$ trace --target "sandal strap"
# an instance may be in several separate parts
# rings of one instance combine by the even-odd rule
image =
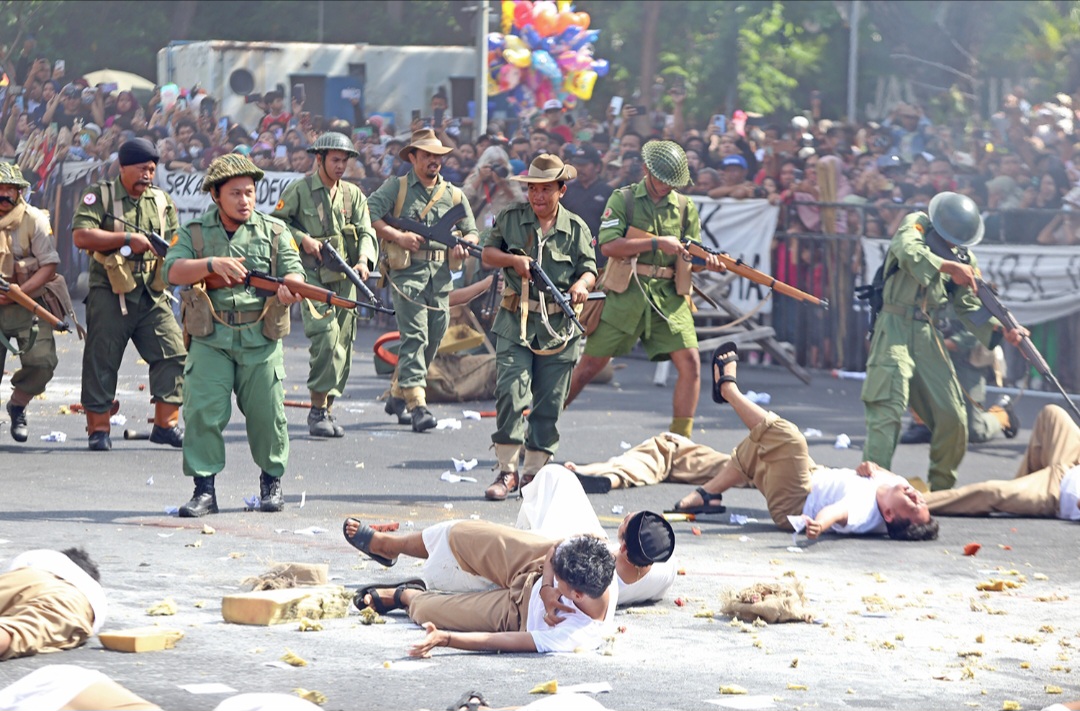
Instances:
[[[713,499],[718,499],[722,501],[722,494],[714,494],[705,490],[703,486],[702,487],[698,487],[694,490],[702,497],[702,507],[708,507]]]

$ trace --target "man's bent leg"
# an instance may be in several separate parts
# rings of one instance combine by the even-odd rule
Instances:
[[[0,575],[0,626],[9,640],[6,650],[0,653],[0,660],[8,659],[52,651],[76,648],[86,642],[93,628],[94,614],[87,597],[74,586],[49,573],[32,568],[23,568]]]
[[[471,521],[460,521],[449,531],[448,538],[450,547],[461,569],[468,573],[486,578],[500,587],[510,587],[516,578],[531,570],[541,571],[543,560],[552,545],[551,540],[536,534],[484,521]]]
[[[519,602],[514,600],[515,592],[504,588],[483,592],[461,593],[424,592],[415,595],[408,606],[407,611],[410,618],[419,625],[430,622],[440,629],[463,632],[495,632],[520,631],[525,623]]]
[[[863,453],[863,460],[873,462],[886,469],[890,469],[892,458],[899,440],[903,416],[908,404],[908,378],[899,367],[894,365],[872,365],[867,368],[867,379],[864,383],[861,397],[864,403],[867,433]]]
[[[1055,464],[1060,464],[1069,467],[1080,463],[1080,429],[1065,410],[1056,405],[1047,405],[1039,413],[1033,426],[1030,441],[1016,476],[1020,477]]]
[[[930,462],[927,480],[931,491],[951,488],[956,485],[958,467],[966,453],[968,428],[967,417],[963,402],[963,396],[949,361],[938,354],[938,361],[921,362],[909,384],[909,397],[911,405],[931,430]]]

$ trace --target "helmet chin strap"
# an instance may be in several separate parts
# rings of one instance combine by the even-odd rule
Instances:
[[[967,265],[970,261],[969,253],[967,248],[953,244],[946,240],[932,226],[925,234],[925,240],[932,252],[943,259],[954,261]]]

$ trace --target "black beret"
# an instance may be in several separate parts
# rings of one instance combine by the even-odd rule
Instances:
[[[118,162],[122,166],[145,163],[151,161],[157,163],[160,159],[160,155],[156,147],[152,142],[145,138],[136,138],[123,143],[118,152]]]
[[[627,557],[632,564],[641,567],[654,563],[667,561],[673,553],[675,542],[672,527],[663,517],[650,511],[643,511],[634,515],[627,524],[624,542],[627,549]]]

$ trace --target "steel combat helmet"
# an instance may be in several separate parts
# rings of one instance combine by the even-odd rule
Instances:
[[[214,159],[209,166],[201,188],[203,192],[209,192],[214,188],[235,177],[252,177],[256,182],[264,178],[264,171],[259,168],[249,159],[241,154],[229,153]]]
[[[684,151],[679,145],[671,141],[661,140],[655,140],[647,142],[641,151],[643,160],[650,174],[659,181],[674,188],[681,188],[691,182],[687,159]]]
[[[936,232],[947,242],[958,247],[971,247],[980,243],[984,235],[984,225],[977,206],[973,200],[961,194],[946,191],[935,195],[931,200],[928,207],[928,213]]]
[[[350,140],[345,135],[338,132],[331,131],[322,134],[306,149],[308,153],[315,154],[324,154],[330,151],[335,150],[345,152],[350,157],[357,157],[360,155]]]

